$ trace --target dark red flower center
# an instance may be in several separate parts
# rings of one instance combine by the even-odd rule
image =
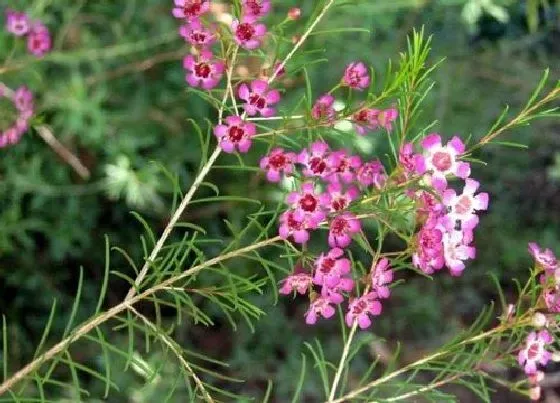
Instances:
[[[452,159],[448,152],[443,152],[439,151],[435,153],[434,154],[432,160],[433,165],[435,166],[437,170],[441,171],[445,171],[449,170],[452,164]]]
[[[532,343],[527,350],[527,355],[529,360],[533,360],[536,358],[537,358],[539,351],[539,345],[536,343]]]
[[[461,196],[455,206],[455,210],[457,214],[465,214],[471,211],[472,205],[470,198],[467,196]]]
[[[246,4],[247,7],[251,10],[251,14],[255,15],[259,15],[261,11],[262,7],[259,0],[248,0]]]
[[[353,314],[358,315],[360,314],[367,309],[367,304],[365,301],[361,300],[354,305],[352,310],[353,312]]]
[[[306,194],[300,199],[299,203],[302,209],[307,212],[313,212],[316,210],[317,206],[317,199],[312,195],[310,194]]]
[[[341,235],[346,233],[348,229],[348,223],[346,219],[342,217],[338,217],[333,220],[330,230],[336,235]]]
[[[237,126],[232,126],[229,128],[228,135],[229,139],[233,142],[239,142],[243,137],[245,133],[245,131],[241,128]]]
[[[197,43],[201,44],[206,42],[207,38],[207,34],[203,32],[199,31],[195,31],[191,33],[190,38],[191,36],[191,41]]]
[[[325,161],[320,157],[312,157],[309,162],[309,164],[311,171],[315,174],[321,174],[325,171],[326,167],[327,166]]]
[[[239,24],[236,30],[236,37],[242,41],[248,41],[252,39],[255,34],[255,28],[249,23],[243,23]]]
[[[265,98],[257,94],[253,93],[252,93],[249,98],[249,102],[250,104],[255,106],[260,109],[264,109],[265,108],[267,103]]]
[[[196,64],[194,68],[194,72],[197,77],[206,78],[210,76],[211,72],[211,68],[209,64],[204,62],[201,62]]]
[[[345,209],[347,205],[347,201],[344,197],[340,197],[338,198],[333,200],[331,204],[332,208],[336,211],[339,211]]]
[[[184,5],[183,8],[184,13],[186,16],[193,17],[197,16],[201,13],[202,3],[206,0],[189,0],[191,1],[186,0]]]
[[[269,157],[269,165],[273,167],[278,170],[285,166],[287,162],[286,159],[285,155],[281,154],[276,154]]]
[[[302,229],[302,222],[298,221],[294,218],[293,213],[290,213],[288,216],[287,223],[288,227],[292,230],[298,230]]]
[[[361,110],[354,115],[354,120],[357,122],[364,123],[368,123],[368,111],[366,110]]]
[[[334,268],[335,264],[336,263],[334,259],[328,258],[324,258],[321,265],[321,272],[328,274]]]

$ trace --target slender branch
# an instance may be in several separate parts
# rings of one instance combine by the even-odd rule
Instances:
[[[464,373],[458,373],[454,375],[446,378],[442,380],[425,386],[409,392],[401,395],[389,398],[383,400],[386,402],[391,402],[403,400],[440,387],[446,384],[454,381],[468,374]]]
[[[193,370],[189,364],[184,358],[182,354],[177,347],[175,342],[166,334],[158,329],[156,325],[147,318],[132,307],[127,308],[132,312],[144,322],[164,344],[168,346],[172,351],[191,376],[197,386],[201,391],[203,395],[205,400],[210,403],[213,403],[214,401],[206,389],[203,383]]]
[[[336,392],[346,361],[350,349],[351,343],[356,332],[357,328],[357,322],[355,321],[353,325],[349,334],[348,339],[344,346],[344,347],[335,376],[330,391],[328,402],[332,402],[335,397]]]

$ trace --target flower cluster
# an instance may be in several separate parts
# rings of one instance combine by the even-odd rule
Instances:
[[[12,102],[17,113],[17,116],[14,123],[8,128],[0,132],[0,148],[1,148],[18,143],[22,136],[27,130],[29,126],[29,121],[33,115],[33,94],[24,86],[19,87],[17,90],[13,91],[0,83],[0,96],[8,99]]]
[[[5,13],[6,14],[5,27],[8,32],[18,37],[22,37],[27,36],[27,48],[29,52],[37,57],[41,57],[51,50],[52,42],[48,28],[44,24],[39,21],[32,21],[26,13],[7,9]]]
[[[465,152],[465,146],[459,137],[455,136],[443,146],[440,134],[433,133],[425,137],[421,142],[423,154],[414,154],[412,143],[403,145],[399,154],[400,168],[408,179],[420,174],[420,181],[432,191],[422,190],[408,193],[417,203],[417,211],[421,227],[416,236],[416,247],[413,256],[413,264],[428,275],[446,266],[454,276],[461,275],[465,267],[465,261],[475,257],[475,248],[473,244],[473,232],[479,221],[477,213],[487,209],[489,197],[487,193],[477,193],[480,183],[470,177],[470,165],[458,159]],[[456,177],[464,180],[464,186],[460,194],[449,187],[447,180],[451,177]]]

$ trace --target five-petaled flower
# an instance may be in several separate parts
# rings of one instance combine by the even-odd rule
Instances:
[[[378,298],[388,298],[390,295],[390,290],[388,286],[393,280],[393,272],[390,266],[388,258],[381,258],[377,263],[370,275],[371,285],[371,290],[377,294]]]
[[[321,254],[315,261],[315,270],[313,280],[313,284],[322,285],[328,288],[332,288],[337,286],[343,276],[350,273],[351,263],[349,259],[343,258],[344,252],[341,248],[333,248],[326,254]]]
[[[360,232],[361,226],[359,219],[352,213],[348,212],[344,212],[344,213],[337,215],[330,223],[328,239],[329,246],[334,247],[345,248],[351,243],[353,234]]]
[[[474,212],[485,210],[488,208],[488,202],[489,198],[488,193],[483,192],[476,195],[475,194],[479,186],[479,182],[473,179],[466,178],[463,193],[459,195],[452,189],[448,189],[444,191],[442,200],[444,204],[449,210],[447,216],[453,221],[453,225],[457,221],[461,222],[463,228],[474,229],[478,224],[478,217]]]
[[[199,17],[204,14],[210,10],[210,0],[174,0],[175,7],[173,8],[172,13],[174,17],[191,21]]]
[[[553,342],[553,338],[547,330],[542,330],[537,333],[533,331],[527,337],[525,347],[520,350],[518,354],[518,359],[519,365],[523,366],[526,374],[531,375],[537,373],[537,364],[546,365],[550,359],[552,354],[544,348],[545,346]]]
[[[283,280],[283,286],[279,289],[279,293],[284,295],[288,295],[295,291],[300,294],[306,294],[312,285],[312,278],[310,274],[305,272],[298,272],[289,276]]]
[[[362,62],[352,62],[346,67],[342,81],[343,85],[345,85],[351,88],[358,90],[362,90],[368,88],[370,83],[370,78],[367,66]]]
[[[266,26],[264,24],[255,22],[254,18],[246,16],[243,16],[241,20],[233,20],[231,27],[233,32],[233,36],[238,45],[247,50],[253,50],[260,47],[264,36],[267,32]]]
[[[552,250],[548,249],[541,249],[539,245],[534,242],[529,242],[528,247],[529,251],[535,260],[536,264],[547,272],[554,272],[559,266],[558,261]]]
[[[194,87],[200,86],[204,89],[208,90],[217,86],[221,79],[225,70],[225,64],[223,61],[215,60],[213,58],[212,52],[208,50],[202,50],[197,60],[193,55],[187,55],[183,61],[183,67],[190,72],[186,76],[186,80],[188,84]]]
[[[233,153],[236,149],[240,152],[244,153],[248,151],[251,146],[252,142],[251,138],[256,134],[256,126],[252,123],[245,121],[238,116],[228,116],[225,120],[226,124],[218,125],[214,128],[214,134],[219,140],[219,146],[227,153]]]
[[[242,10],[245,17],[251,18],[255,20],[261,18],[265,16],[270,12],[271,8],[271,0],[242,0]]]
[[[183,25],[179,28],[179,32],[182,37],[191,44],[196,47],[202,48],[206,48],[210,46],[215,42],[216,38],[216,34],[210,30],[204,27],[204,25],[198,19],[194,19],[188,23]]]
[[[252,116],[256,115],[258,113],[264,117],[269,117],[275,115],[275,109],[271,107],[273,105],[279,102],[280,98],[280,94],[278,90],[273,89],[269,89],[269,86],[267,82],[262,80],[255,80],[250,83],[250,86],[244,83],[239,86],[238,93],[239,98],[245,101],[244,108],[247,115]]]
[[[330,305],[331,301],[327,297],[319,296],[312,302],[308,310],[305,315],[305,319],[307,324],[312,325],[316,323],[318,314],[327,319],[331,317],[335,314],[335,309]]]
[[[6,9],[5,13],[6,15],[6,20],[5,25],[7,31],[17,36],[23,36],[27,34],[30,28],[31,23],[26,13],[14,11],[10,9]]]
[[[270,151],[268,155],[264,156],[260,161],[260,168],[266,171],[266,177],[271,182],[279,182],[282,174],[289,175],[293,173],[294,167],[297,157],[295,153],[291,152],[285,152],[283,148],[278,147]]]
[[[371,292],[353,300],[350,304],[345,317],[346,324],[351,328],[356,320],[358,325],[362,329],[368,328],[371,324],[371,320],[369,316],[377,316],[381,314],[382,307],[380,302],[377,300],[378,296],[375,292]]]

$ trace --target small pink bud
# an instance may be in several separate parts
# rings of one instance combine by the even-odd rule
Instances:
[[[292,7],[288,12],[288,17],[289,19],[294,21],[297,20],[301,17],[301,9],[297,7]]]

